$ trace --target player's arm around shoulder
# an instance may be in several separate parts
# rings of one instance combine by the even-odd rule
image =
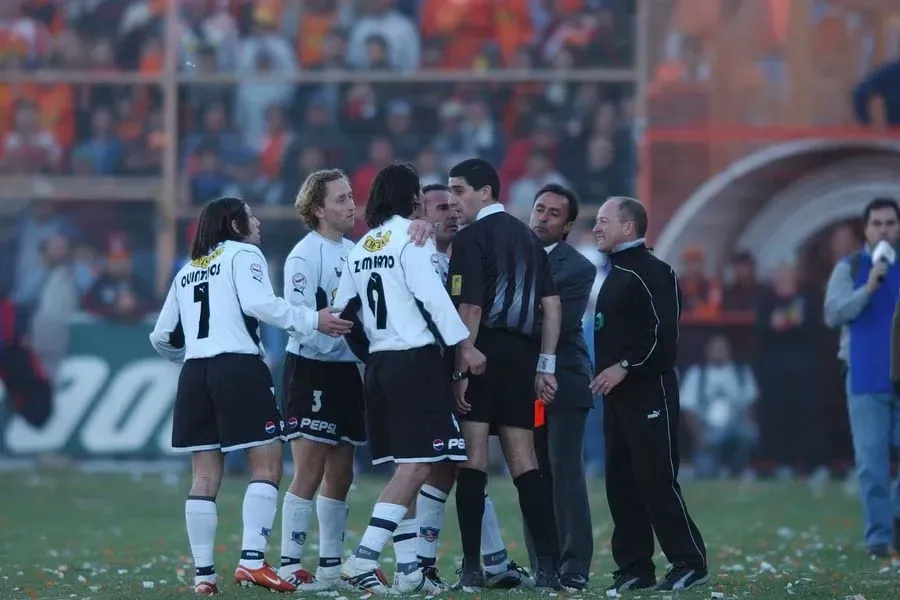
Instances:
[[[259,320],[292,333],[308,334],[317,329],[330,335],[341,335],[350,329],[352,324],[337,318],[327,309],[321,313],[304,306],[294,306],[284,299],[275,295],[268,272],[267,262],[261,251],[254,246],[246,245],[237,250],[232,258],[232,272],[234,284],[241,308],[247,314]]]
[[[163,306],[159,314],[155,325],[149,337],[150,343],[160,356],[174,362],[183,362],[185,353],[185,340],[180,318],[180,313],[174,281],[170,288]]]

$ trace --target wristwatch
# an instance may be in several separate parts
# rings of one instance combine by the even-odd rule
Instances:
[[[630,364],[627,360],[623,360],[621,361],[620,361],[619,365],[623,370],[628,371]]]
[[[451,382],[457,382],[467,378],[469,374],[459,371],[454,371],[451,375]]]

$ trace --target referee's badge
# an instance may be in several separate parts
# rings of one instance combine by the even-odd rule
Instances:
[[[462,281],[462,275],[456,274],[451,277],[451,295],[456,296],[461,295]]]
[[[605,318],[603,314],[598,312],[595,316],[594,323],[594,330],[599,330],[603,328],[605,323]]]

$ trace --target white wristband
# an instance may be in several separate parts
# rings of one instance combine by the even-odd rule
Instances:
[[[556,356],[549,354],[540,354],[536,370],[538,373],[551,374],[555,374]]]

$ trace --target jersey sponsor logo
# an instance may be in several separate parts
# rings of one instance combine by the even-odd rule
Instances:
[[[287,422],[288,427],[292,430],[297,428],[298,424],[298,421],[296,417],[290,417]]]
[[[390,230],[385,232],[381,232],[373,235],[371,234],[366,236],[362,245],[365,250],[371,252],[376,252],[382,250],[390,242],[391,234]]]
[[[250,268],[252,278],[261,283],[263,278],[263,273],[262,266],[258,263],[253,263]]]
[[[265,424],[265,431],[270,435],[274,434],[276,431],[276,426],[274,422],[270,421]]]
[[[452,438],[448,440],[447,447],[448,450],[460,450],[465,451],[466,447],[464,438]]]
[[[362,259],[354,261],[354,272],[359,273],[362,271],[383,268],[393,269],[395,265],[395,258],[391,255],[377,255],[373,256],[368,256]]]
[[[437,452],[442,452],[445,446],[444,441],[439,439],[435,439],[432,443],[433,449]]]
[[[333,435],[337,435],[337,429],[336,424],[323,420],[304,417],[300,423],[300,428],[315,432],[326,432]]]
[[[451,295],[455,296],[459,296],[461,294],[462,286],[462,275],[456,274],[451,277]]]
[[[224,246],[220,246],[209,254],[205,256],[192,260],[191,263],[192,266],[201,268],[206,269],[210,264],[213,261],[220,257],[224,251]]]
[[[301,273],[296,273],[292,278],[293,291],[298,293],[303,294],[305,290],[307,281],[305,275]]]

